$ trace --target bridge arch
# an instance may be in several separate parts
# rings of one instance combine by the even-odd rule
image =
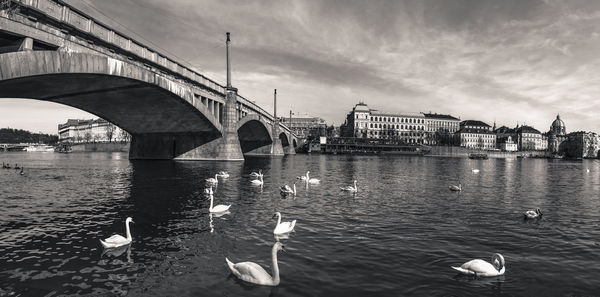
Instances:
[[[279,135],[279,139],[281,140],[282,147],[284,147],[284,148],[290,145],[289,135],[285,132],[281,132]]]
[[[221,129],[221,124],[202,103],[194,104],[193,99],[194,94],[189,86],[174,81],[155,72],[127,62],[96,54],[59,51],[25,51],[0,54],[0,98],[24,98],[55,102],[74,107],[102,117],[127,131],[133,135],[147,133],[207,132],[219,136]]]
[[[257,114],[248,114],[237,122],[237,130],[242,152],[243,154],[250,153],[264,147],[269,146],[273,143],[273,138],[270,131],[271,124],[265,120],[265,118]],[[260,154],[264,154],[268,152],[256,152]]]

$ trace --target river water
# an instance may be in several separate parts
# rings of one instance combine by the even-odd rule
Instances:
[[[129,161],[124,153],[0,153],[1,161],[25,165],[24,177],[13,169],[0,172],[0,296],[53,296],[76,295],[111,296],[552,296],[600,296],[600,162],[593,160],[574,162],[537,159],[506,159],[472,160],[464,158],[299,155],[273,159],[259,158],[238,162]],[[296,231],[283,241],[286,251],[279,253],[281,284],[275,288],[251,285],[234,278],[225,262],[225,256],[234,262],[254,261],[270,271],[275,211],[281,211],[284,220],[297,219]],[[506,261],[506,274],[500,277],[476,278],[457,275],[451,268],[474,258],[489,259],[493,253],[501,253]],[[220,170],[228,170],[232,177],[220,182],[214,196],[217,203],[232,204],[230,213],[219,217],[208,215],[209,200],[203,195],[204,180]],[[105,252],[98,241],[115,233],[124,234],[124,221],[129,215],[135,220],[132,226],[133,242],[130,248]],[[277,189],[281,184],[293,182],[308,170],[323,182],[307,188],[299,180],[297,197],[282,197]],[[250,186],[249,173],[260,168],[265,175],[263,188]],[[543,211],[543,219],[524,222],[522,212],[536,207]],[[355,195],[339,191],[339,186],[349,185],[354,178],[358,181],[359,192]],[[464,189],[459,193],[449,191],[448,186],[459,182]],[[481,169],[477,175],[471,169]]]

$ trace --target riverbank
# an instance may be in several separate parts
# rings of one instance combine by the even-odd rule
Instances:
[[[130,142],[111,142],[109,143],[88,143],[74,144],[71,146],[73,152],[129,152]]]
[[[516,158],[520,156],[529,157],[545,157],[545,151],[524,151],[514,152],[492,151],[473,149],[466,148],[462,147],[450,146],[431,146],[431,151],[425,156],[444,156],[463,157],[467,157],[471,154],[479,154],[483,153],[487,154],[489,158]]]

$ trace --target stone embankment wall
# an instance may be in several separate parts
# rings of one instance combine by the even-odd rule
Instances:
[[[73,152],[128,152],[130,144],[129,142],[112,142],[108,143],[88,143],[76,144],[72,145]]]
[[[425,156],[461,156],[468,157],[469,154],[474,153],[483,153],[487,154],[491,158],[515,158],[520,155],[523,155],[528,157],[541,156],[545,156],[546,152],[544,151],[534,151],[512,152],[490,151],[485,150],[471,149],[462,147],[450,146],[431,146],[431,151]]]

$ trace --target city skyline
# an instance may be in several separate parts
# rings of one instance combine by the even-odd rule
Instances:
[[[593,97],[600,89],[595,83],[594,76],[600,66],[600,61],[594,54],[600,43],[599,34],[594,27],[600,21],[599,2],[581,1],[566,4],[559,1],[443,1],[362,3],[358,2],[255,2],[247,4],[181,1],[167,7],[156,1],[103,1],[102,6],[79,1],[67,2],[129,35],[132,30],[141,36],[131,35],[180,61],[189,61],[196,69],[224,85],[225,78],[224,31],[232,31],[233,84],[242,94],[272,112],[272,89],[278,88],[278,115],[287,115],[289,110],[321,117],[329,123],[341,124],[348,110],[361,100],[376,109],[392,112],[435,112],[470,119],[514,127],[517,123],[531,125],[544,133],[559,112],[569,131],[598,131],[599,119],[594,118],[594,109],[600,102]],[[0,121],[1,126],[56,134],[57,124],[72,118],[91,118],[89,114],[69,107],[27,100],[2,99],[0,107],[5,113]]]

